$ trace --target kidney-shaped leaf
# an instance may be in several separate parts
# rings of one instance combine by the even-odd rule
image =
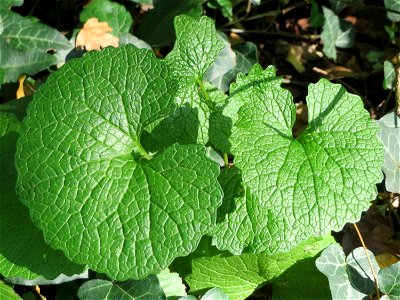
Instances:
[[[340,230],[346,222],[356,221],[376,195],[376,184],[382,180],[381,166],[383,159],[383,148],[376,136],[378,128],[376,124],[371,122],[369,115],[363,108],[363,104],[360,98],[347,92],[341,85],[331,83],[323,78],[316,84],[310,84],[307,100],[309,111],[309,127],[298,137],[293,139],[292,130],[295,119],[295,108],[290,93],[275,83],[276,78],[262,78],[247,86],[247,94],[251,96],[252,101],[247,101],[239,111],[238,120],[234,125],[231,141],[236,166],[241,170],[246,196],[240,205],[247,213],[239,213],[236,217],[231,212],[229,221],[240,225],[244,218],[248,218],[251,225],[252,239],[242,233],[251,231],[247,227],[237,226],[237,235],[245,236],[246,240],[240,247],[255,252],[266,251],[273,253],[289,249],[312,235],[320,236],[332,230]],[[224,242],[220,240],[223,249],[238,251],[238,246],[229,241]],[[232,241],[232,236],[228,234],[226,238]]]
[[[143,278],[152,273],[157,273],[168,266],[175,257],[185,255],[194,250],[202,236],[210,231],[216,218],[216,209],[221,204],[222,192],[217,181],[219,166],[206,158],[204,147],[199,145],[182,146],[175,144],[153,158],[140,145],[140,135],[145,127],[174,110],[175,81],[171,79],[169,68],[163,61],[156,59],[152,52],[128,45],[120,48],[106,48],[103,52],[89,53],[82,58],[74,60],[50,77],[45,85],[36,93],[23,125],[17,148],[18,192],[24,202],[30,209],[33,220],[44,232],[45,239],[54,248],[63,250],[67,257],[76,262],[86,263],[94,270],[105,273],[118,280]]]

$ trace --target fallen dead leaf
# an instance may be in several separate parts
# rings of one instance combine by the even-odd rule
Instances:
[[[97,18],[89,18],[85,23],[83,27],[78,34],[76,40],[76,47],[84,47],[87,51],[94,50],[100,50],[105,47],[110,46],[118,47],[119,42],[119,38],[118,38],[109,33],[112,32],[112,28],[105,22],[99,22]]]

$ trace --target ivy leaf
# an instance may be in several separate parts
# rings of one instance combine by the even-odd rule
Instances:
[[[0,10],[0,67],[4,72],[2,83],[16,81],[22,73],[32,75],[48,67],[56,62],[56,57],[46,53],[49,49],[61,50],[69,48],[68,40],[59,32],[43,24],[36,22],[29,18],[23,17],[14,12],[2,7]],[[15,1],[8,1],[8,4],[19,3]]]
[[[167,299],[155,275],[152,275],[144,279],[138,281],[130,280],[123,282],[116,282],[116,283],[106,280],[96,279],[85,282],[78,290],[78,296],[80,300],[90,300],[95,299],[110,300],[114,299],[129,300],[137,299],[135,300],[156,299]]]
[[[384,0],[385,7],[389,9],[397,11],[397,13],[391,12],[388,11],[387,14],[388,19],[392,20],[390,21],[399,22],[400,20],[400,1],[396,0]]]
[[[236,54],[233,50],[230,43],[228,38],[222,33],[218,33],[219,39],[224,42],[225,45],[223,49],[220,53],[218,57],[214,61],[214,62],[205,74],[203,79],[209,82],[218,87],[218,83],[223,76],[225,74],[234,68],[236,64]]]
[[[0,207],[0,273],[9,279],[14,279],[18,277],[29,280],[42,280],[47,279],[51,280],[57,277],[62,273],[69,275],[80,273],[84,270],[84,267],[75,264],[66,259],[62,252],[53,250],[44,242],[42,234],[39,229],[35,227],[30,218],[28,209],[20,203],[15,191],[15,186],[17,178],[17,174],[14,163],[14,157],[16,149],[16,144],[20,127],[20,122],[25,115],[25,109],[30,99],[25,98],[0,105],[0,167],[2,171],[0,175],[1,196]]]
[[[223,300],[227,300],[230,298],[221,290],[223,289],[217,288],[213,288],[209,290],[200,298],[203,300],[212,300],[216,299]]]
[[[166,63],[157,59],[152,52],[127,45],[119,48],[107,48],[100,52],[89,52],[83,58],[73,60],[51,76],[43,87],[36,92],[27,117],[18,143],[17,166],[19,172],[18,191],[24,203],[29,207],[33,220],[43,231],[47,242],[56,249],[62,249],[68,258],[78,263],[87,263],[91,269],[104,273],[117,280],[131,279],[141,279],[165,269],[175,257],[186,255],[195,249],[201,237],[210,232],[215,222],[217,207],[221,204],[222,192],[217,181],[219,166],[206,158],[204,147],[199,145],[182,146],[175,144],[151,158],[139,142],[143,130],[175,109],[174,98],[177,86]]]
[[[12,82],[17,81],[18,77],[23,74],[33,75],[42,70],[56,63],[56,58],[50,54],[38,52],[26,52],[16,49],[12,47],[5,41],[0,37],[0,66],[5,72],[3,83]]]
[[[23,4],[23,0],[0,0],[1,6],[5,8],[9,8],[15,6],[21,6]]]
[[[29,18],[23,17],[18,14],[3,8],[0,8],[0,24],[2,24],[2,31],[0,34],[0,38],[8,43],[9,45],[22,51],[33,50],[40,50],[45,51],[52,49],[60,50],[69,48],[69,42],[61,33],[46,25],[36,22]]]
[[[325,19],[323,27],[321,34],[321,39],[323,43],[323,51],[328,58],[332,58],[336,61],[337,56],[336,47],[347,48],[351,48],[354,43],[354,38],[355,34],[353,25],[345,20],[341,19],[331,10],[323,6],[323,12]]]
[[[174,48],[168,55],[165,60],[171,67],[175,79],[179,80],[179,89],[175,100],[179,107],[174,113],[158,125],[152,134],[156,140],[152,143],[160,147],[164,147],[176,142],[183,144],[195,143],[206,144],[209,139],[209,118],[213,103],[199,95],[199,82],[218,56],[225,44],[218,38],[213,19],[206,17],[202,17],[198,21],[189,16],[182,15],[175,18],[175,26],[177,35],[177,39]],[[223,97],[218,96],[217,101]]]
[[[192,271],[190,275],[185,278],[190,287],[190,291],[196,294],[205,289],[213,287],[219,287],[228,295],[230,300],[243,299],[249,296],[259,287],[268,282],[273,284],[273,290],[282,288],[287,282],[288,278],[294,278],[293,273],[299,272],[299,267],[307,265],[308,270],[318,272],[315,267],[310,267],[308,259],[313,259],[323,249],[334,241],[330,235],[325,237],[311,238],[297,246],[289,252],[270,255],[264,253],[258,254],[246,253],[239,255],[232,255],[226,252],[220,252],[216,251],[212,254],[203,254],[191,260],[192,266]],[[309,290],[318,289],[321,297],[323,289],[323,284],[317,287],[312,285],[310,279],[307,285]],[[318,275],[311,279],[317,279],[320,284],[325,282],[319,279]]]
[[[378,281],[379,289],[391,300],[400,300],[400,261],[388,267],[381,269],[378,274]]]
[[[207,1],[207,6],[214,9],[220,9],[224,17],[228,18],[231,22],[233,19],[233,13],[232,8],[233,10],[233,5],[232,0],[210,0],[212,1]]]
[[[138,31],[138,37],[145,41],[152,46],[165,46],[170,44],[175,40],[174,25],[174,20],[177,16],[185,14],[186,15],[191,16],[196,19],[200,18],[202,14],[202,0],[187,0],[183,1],[179,0],[160,0],[155,3],[155,8],[147,13]]]
[[[125,8],[124,6],[118,3],[107,0],[93,0],[83,9],[80,15],[80,21],[83,23],[87,22],[90,19],[95,18],[102,22],[106,22],[112,29],[112,34],[116,37],[121,37],[123,34],[128,33],[133,24],[133,20],[131,15]]]
[[[380,170],[383,160],[383,148],[376,136],[378,129],[377,125],[371,122],[368,112],[363,109],[363,104],[360,98],[347,92],[341,85],[331,83],[323,78],[317,84],[310,84],[307,99],[309,110],[309,127],[298,137],[293,139],[292,130],[295,119],[295,107],[290,93],[279,86],[279,79],[262,77],[247,84],[246,94],[249,100],[242,99],[243,105],[239,112],[230,140],[235,164],[242,172],[243,186],[246,197],[237,200],[240,209],[229,214],[227,219],[231,227],[236,228],[236,235],[242,237],[234,239],[232,232],[213,237],[219,240],[217,247],[237,253],[241,250],[257,252],[265,251],[272,253],[288,250],[312,235],[320,236],[331,230],[340,230],[345,223],[358,220],[362,211],[367,209],[371,200],[375,198],[377,192],[375,184],[381,182],[382,174]],[[238,226],[246,221],[250,227]]]
[[[367,299],[370,292],[374,291],[374,284],[368,276],[370,268],[369,263],[365,264],[366,258],[365,252],[363,248],[356,248],[362,251],[353,252],[346,258],[339,244],[332,244],[323,251],[321,255],[316,261],[316,265],[319,270],[328,277],[330,287],[333,299]],[[379,268],[372,252],[366,250],[374,264],[374,266]],[[358,260],[363,265],[357,265]],[[363,288],[362,292],[357,288]]]
[[[382,167],[386,177],[385,180],[385,184],[387,191],[395,193],[400,193],[400,119],[394,112],[390,112],[383,117],[377,122],[380,128],[379,137],[384,146],[385,151],[384,154],[384,163]]]
[[[385,60],[384,63],[384,80],[383,85],[384,89],[391,89],[394,87],[395,81],[396,78],[394,65],[388,60]]]

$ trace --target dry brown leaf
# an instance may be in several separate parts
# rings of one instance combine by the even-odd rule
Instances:
[[[105,22],[99,22],[97,18],[89,18],[85,23],[81,30],[78,34],[76,40],[76,47],[84,47],[87,51],[94,50],[99,50],[108,46],[118,47],[119,39],[111,34],[112,28]]]

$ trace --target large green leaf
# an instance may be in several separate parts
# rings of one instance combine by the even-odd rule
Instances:
[[[109,26],[113,29],[112,33],[114,36],[121,37],[123,34],[128,33],[133,23],[132,17],[123,5],[109,0],[92,0],[83,10],[80,15],[80,21],[85,22],[91,18],[97,18],[101,22],[107,22]]]
[[[353,25],[346,21],[339,18],[334,12],[327,8],[323,6],[323,11],[325,19],[323,27],[321,34],[321,39],[323,43],[323,51],[327,57],[336,60],[337,56],[336,47],[346,48],[350,48],[354,43],[354,38],[355,34]]]
[[[179,88],[176,98],[176,102],[180,107],[169,117],[159,124],[154,133],[156,139],[154,143],[162,147],[170,144],[176,142],[183,144],[192,143],[207,144],[209,137],[209,117],[212,110],[213,100],[209,100],[205,99],[199,90],[199,82],[218,56],[224,45],[223,41],[218,39],[213,20],[207,17],[202,17],[198,21],[189,16],[183,15],[175,18],[175,26],[177,35],[177,39],[174,48],[168,55],[165,60],[171,66],[174,76],[179,82]],[[222,99],[219,95],[217,98]]]
[[[155,8],[147,13],[138,31],[138,37],[145,41],[152,46],[165,46],[172,43],[175,39],[174,26],[174,17],[184,14],[198,19],[202,14],[202,0],[187,0],[183,1],[179,0],[160,0],[155,3]]]
[[[23,201],[30,209],[33,220],[44,232],[46,241],[56,249],[62,249],[68,258],[79,263],[86,263],[94,270],[108,274],[112,278],[123,280],[129,278],[140,279],[165,269],[175,257],[186,255],[195,249],[201,237],[210,232],[215,221],[217,207],[221,204],[222,192],[217,180],[219,166],[206,158],[204,147],[199,145],[182,146],[175,144],[151,158],[140,144],[141,133],[146,127],[174,110],[175,106],[174,100],[177,84],[171,77],[169,66],[163,61],[156,59],[153,52],[128,45],[87,54],[81,59],[73,60],[51,76],[43,87],[36,93],[23,126],[23,132],[18,142],[17,167],[19,172],[18,191]]]
[[[378,124],[380,128],[379,137],[384,146],[385,150],[384,155],[384,163],[382,167],[386,177],[385,182],[386,189],[390,192],[396,193],[400,193],[400,118],[394,113],[396,112],[392,112],[387,114],[378,121]]]
[[[130,280],[123,282],[113,282],[106,280],[96,279],[85,282],[78,290],[78,296],[80,300],[90,300],[94,299],[103,300],[111,300],[115,299],[124,300],[144,300],[151,299],[160,300],[167,299],[155,275],[151,275],[144,279],[136,281]]]
[[[0,105],[0,166],[1,170],[0,175],[1,196],[0,207],[0,273],[4,276],[10,278],[20,277],[30,280],[39,278],[52,280],[61,274],[72,275],[83,271],[84,267],[72,263],[66,259],[62,252],[53,250],[44,242],[42,234],[39,229],[35,227],[30,218],[28,208],[21,204],[15,192],[15,187],[17,176],[14,161],[20,121],[25,116],[25,108],[29,99],[24,99],[11,102]]]
[[[299,272],[297,265],[302,267],[310,265],[309,263],[303,263],[307,259],[312,259],[323,249],[333,241],[331,235],[323,238],[312,238],[304,242],[289,252],[272,255],[268,255],[264,253],[258,254],[247,253],[237,256],[232,255],[226,252],[217,252],[212,255],[203,255],[192,259],[192,270],[190,275],[186,279],[190,287],[190,291],[194,293],[213,287],[219,287],[228,295],[230,300],[243,299],[249,296],[259,287],[264,283],[269,282],[273,284],[273,290],[276,288],[280,293],[283,285],[288,284],[288,279],[293,280],[293,273]],[[324,290],[324,286],[316,286],[315,284],[324,282],[320,280],[313,285],[312,279],[318,279],[318,275],[313,277],[307,277],[309,280],[307,284],[309,291],[308,296],[312,295],[317,289]],[[314,271],[315,267],[306,267],[310,270]]]
[[[378,129],[377,125],[371,122],[368,112],[363,109],[363,104],[360,98],[347,92],[341,85],[331,83],[323,78],[317,84],[310,84],[307,99],[309,111],[309,127],[298,137],[293,139],[292,130],[295,119],[295,107],[290,93],[279,86],[280,80],[273,77],[269,78],[260,75],[259,79],[252,73],[254,80],[248,79],[244,95],[249,99],[242,99],[243,105],[239,112],[230,140],[235,164],[242,172],[244,197],[238,197],[235,201],[236,210],[226,212],[227,216],[214,236],[217,247],[237,253],[243,250],[257,252],[266,251],[270,253],[287,250],[313,235],[320,236],[332,230],[340,230],[345,223],[358,220],[362,211],[367,209],[370,201],[374,199],[377,193],[375,184],[382,181],[381,166],[383,162],[383,148],[376,136]],[[246,80],[242,79],[236,88],[240,87]]]

